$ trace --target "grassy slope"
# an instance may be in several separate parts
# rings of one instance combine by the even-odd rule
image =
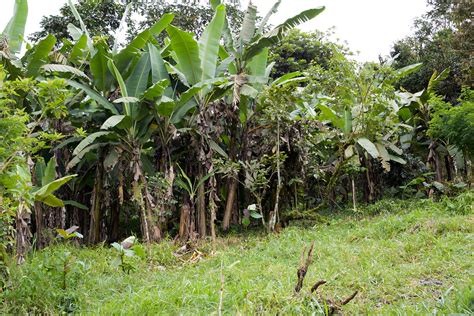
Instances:
[[[58,314],[58,307],[67,305],[81,313],[124,314],[208,314],[217,312],[219,297],[221,262],[225,278],[223,308],[225,313],[253,314],[257,312],[272,314],[307,314],[318,309],[318,302],[307,294],[308,289],[315,281],[323,279],[329,282],[321,288],[324,296],[334,298],[346,297],[357,289],[360,294],[343,309],[347,314],[362,313],[430,313],[434,311],[468,313],[474,306],[474,267],[473,248],[474,217],[469,206],[464,207],[464,214],[447,210],[446,205],[428,201],[406,202],[386,202],[379,205],[378,209],[391,209],[391,213],[380,214],[375,216],[342,216],[311,228],[290,227],[277,236],[260,236],[250,235],[244,238],[229,238],[220,240],[216,256],[206,256],[197,264],[181,263],[171,255],[174,246],[168,243],[153,247],[147,261],[137,261],[138,270],[127,275],[109,264],[115,252],[107,248],[72,250],[89,268],[84,275],[73,273],[72,285],[65,295],[59,287],[60,279],[54,269],[46,273],[53,254],[63,252],[63,247],[54,247],[37,254],[22,269],[12,269],[13,281],[11,289],[4,294],[5,300],[0,312],[39,311]],[[296,272],[302,247],[315,240],[315,257],[307,275],[303,294],[295,296],[293,290],[296,280]],[[199,249],[204,254],[210,252],[209,245],[204,244]]]

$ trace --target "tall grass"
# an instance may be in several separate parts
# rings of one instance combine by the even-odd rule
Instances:
[[[127,275],[111,264],[116,253],[106,245],[94,248],[82,248],[60,245],[33,254],[24,266],[11,268],[11,283],[0,296],[3,302],[0,313],[37,313],[58,314],[63,311],[90,314],[169,314],[200,315],[217,314],[221,281],[221,262],[224,276],[223,314],[300,314],[323,313],[325,302],[308,292],[314,282],[323,279],[329,282],[320,288],[319,294],[325,298],[338,299],[346,297],[355,290],[359,291],[358,296],[342,310],[346,313],[383,314],[471,313],[474,309],[474,237],[474,218],[470,202],[466,203],[466,196],[448,202],[416,201],[385,201],[364,210],[365,214],[343,213],[311,228],[289,227],[277,235],[248,234],[242,237],[231,236],[219,240],[216,254],[211,254],[211,246],[205,242],[197,246],[199,261],[191,264],[191,254],[180,257],[172,255],[179,247],[167,241],[149,248],[147,259],[130,258],[137,269]],[[308,271],[303,290],[297,295],[293,294],[301,249],[315,240],[314,260]],[[67,249],[76,257],[78,268],[70,271],[69,287],[65,290],[61,289],[56,258]]]

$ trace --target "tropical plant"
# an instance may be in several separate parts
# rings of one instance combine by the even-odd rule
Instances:
[[[137,243],[137,240],[135,236],[130,236],[121,242],[120,244],[116,242],[111,244],[113,248],[117,251],[118,256],[113,262],[113,264],[121,268],[123,272],[125,272],[128,274],[136,268],[133,263],[126,260],[126,257],[133,258],[133,257],[144,258],[145,256],[145,250],[141,245]]]

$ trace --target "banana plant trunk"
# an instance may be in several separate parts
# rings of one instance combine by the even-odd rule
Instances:
[[[90,214],[90,221],[88,241],[91,244],[99,243],[100,235],[101,206],[103,185],[103,165],[100,159],[99,159],[97,164],[92,196]]]
[[[207,234],[206,219],[206,208],[205,201],[206,203],[205,194],[205,188],[204,184],[198,188],[197,195],[197,204],[196,202],[198,217],[198,231],[200,238],[204,238]],[[201,170],[199,178],[202,178],[203,175]],[[202,170],[202,166],[200,169]]]
[[[32,236],[29,225],[30,225],[30,212],[27,205],[24,201],[20,200],[16,216],[16,250],[17,264],[21,264],[25,261],[25,257],[29,250],[31,245],[30,241]]]
[[[440,161],[439,155],[436,149],[437,149],[437,143],[433,140],[431,140],[430,143],[429,148],[429,152],[427,160],[427,164],[432,167],[435,173],[435,177],[436,181],[441,182],[442,180],[441,162]]]

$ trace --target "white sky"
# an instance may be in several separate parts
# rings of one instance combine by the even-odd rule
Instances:
[[[426,12],[426,0],[283,0],[278,13],[277,12],[269,22],[275,25],[296,14],[306,9],[325,5],[326,10],[313,20],[303,24],[300,28],[306,31],[318,29],[323,31],[335,26],[335,37],[347,42],[349,47],[352,51],[361,53],[355,58],[360,61],[377,61],[379,54],[388,56],[392,43],[410,34],[414,18]],[[29,15],[26,33],[29,34],[38,30],[41,17],[45,15],[58,14],[60,8],[67,0],[29,0]],[[13,9],[14,0],[0,0],[0,33],[10,19]],[[251,0],[258,7],[260,16],[264,16],[276,0]],[[248,1],[242,0],[243,7],[247,7]]]

